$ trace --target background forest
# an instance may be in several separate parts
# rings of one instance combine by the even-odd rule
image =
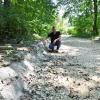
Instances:
[[[3,0],[5,1],[0,0],[0,37],[2,38],[6,38],[10,39],[8,38],[25,39],[30,39],[28,40],[34,39],[34,34],[39,34],[37,35],[45,36],[53,22],[54,22],[56,14],[55,11],[55,7],[53,3],[52,4],[51,0]]]
[[[98,36],[100,32],[100,0],[58,0],[56,5],[52,0],[0,0],[0,39],[9,39],[26,40],[32,40],[36,38],[42,37],[46,37],[52,26],[52,25],[56,25],[58,30],[62,31],[62,33],[70,34],[70,35],[82,37],[89,37]],[[63,7],[63,14],[59,21],[59,10],[62,9]],[[68,21],[65,20],[68,19]]]
[[[63,17],[68,17],[69,19],[70,24],[71,22],[71,26],[73,26],[68,32],[73,35],[75,36],[86,37],[90,37],[99,35],[100,31],[100,0],[59,0],[59,5],[61,6],[63,5],[65,9],[65,12]]]

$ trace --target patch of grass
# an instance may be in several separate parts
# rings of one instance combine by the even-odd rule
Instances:
[[[14,50],[10,49],[6,49],[8,50],[5,50],[6,55],[9,56],[13,54]]]

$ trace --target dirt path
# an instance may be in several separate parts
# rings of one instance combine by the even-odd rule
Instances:
[[[19,78],[18,80],[20,80],[16,86],[14,85],[17,89],[15,93],[15,95],[17,95],[18,89],[23,87],[22,92],[23,90],[23,95],[20,96],[20,99],[14,98],[12,95],[12,100],[100,100],[100,51],[100,44],[94,42],[90,40],[84,39],[75,38],[66,36],[62,36],[62,44],[59,53],[44,53],[43,45],[41,45],[41,43],[28,47],[17,47],[17,52],[12,59],[13,60],[9,66],[8,67],[12,69],[17,73]],[[5,89],[0,92],[1,96],[4,91],[5,93]],[[10,94],[13,90],[9,90]],[[7,100],[11,100],[9,99],[4,99]],[[2,86],[1,82],[0,86]]]
[[[60,49],[64,49],[64,51],[70,55],[77,56],[77,58],[80,58],[78,60],[80,63],[81,64],[84,66],[89,67],[90,66],[91,67],[95,67],[100,66],[100,60],[99,62],[100,58],[100,43],[96,43],[93,41],[85,39],[73,38],[74,37],[70,38],[67,38],[65,35],[62,39],[62,48]]]

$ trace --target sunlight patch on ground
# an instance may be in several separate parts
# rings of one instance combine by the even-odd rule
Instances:
[[[29,48],[25,47],[17,47],[17,50],[22,51],[29,51]]]
[[[97,67],[95,72],[99,74],[100,72],[100,66],[98,67]]]
[[[24,57],[25,60],[29,60],[29,61],[33,59],[31,58],[35,59],[36,58],[29,53],[27,53]]]
[[[95,59],[100,60],[100,55],[97,55],[97,58]]]
[[[31,63],[25,60],[24,61],[25,66],[26,65],[29,70],[33,71],[34,69],[34,68]]]
[[[64,38],[72,37],[70,36],[72,35],[63,35],[65,34],[61,35],[62,40]]]
[[[79,51],[79,49],[71,47],[72,46],[62,45],[61,46],[60,51],[62,52],[66,52],[71,55],[77,55],[77,54]]]
[[[6,44],[2,46],[0,46],[1,49],[7,49],[5,48],[9,49],[11,48],[12,49],[13,48],[11,44]]]
[[[5,89],[4,88],[2,92],[1,90],[1,95],[6,98],[4,99],[6,100],[18,100],[17,95],[16,97],[17,94],[15,90],[15,89],[14,85],[8,85],[10,86],[6,86]],[[8,98],[9,96],[9,99]],[[3,100],[3,99],[2,98],[2,100]]]
[[[9,67],[4,67],[6,68],[0,68],[0,79],[5,79],[17,76],[17,72],[16,74],[15,71]]]

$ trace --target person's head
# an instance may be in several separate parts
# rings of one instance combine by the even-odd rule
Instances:
[[[55,26],[54,25],[52,28],[52,32],[54,32],[55,34],[56,30]]]

